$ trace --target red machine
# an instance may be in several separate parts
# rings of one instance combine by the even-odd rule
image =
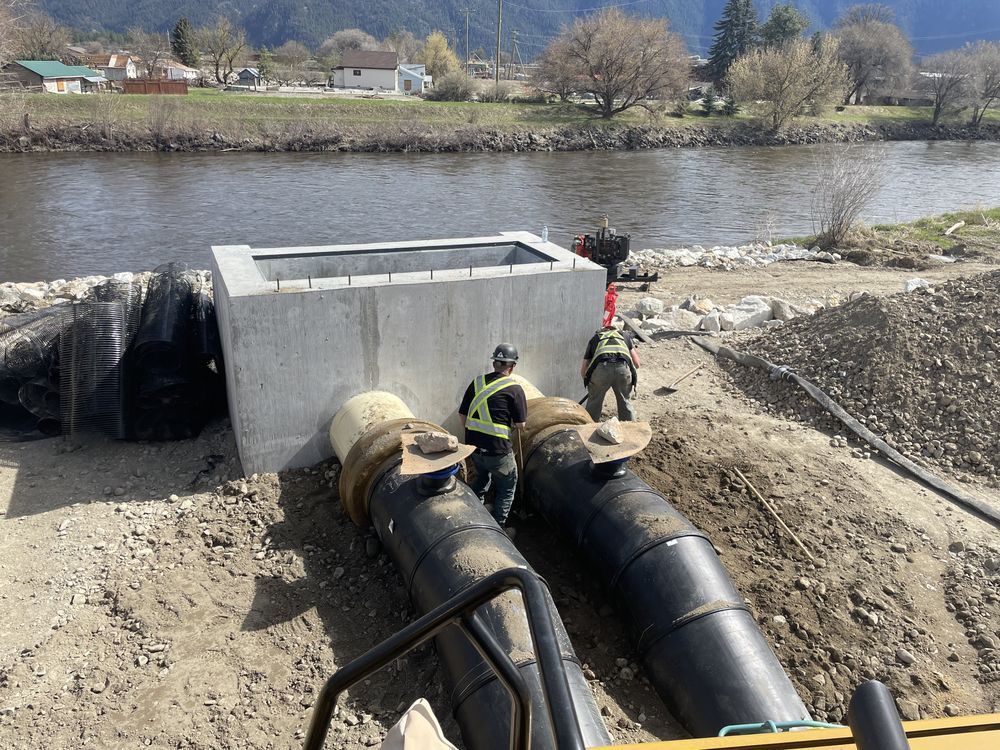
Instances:
[[[607,279],[609,283],[617,281],[636,282],[656,281],[659,277],[657,272],[650,273],[636,264],[628,264],[630,238],[630,234],[618,234],[608,227],[608,219],[605,215],[602,221],[602,225],[594,235],[587,234],[575,236],[573,243],[573,249],[575,253],[605,267],[608,272]]]

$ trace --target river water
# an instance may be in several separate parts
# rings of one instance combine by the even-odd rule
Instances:
[[[501,154],[268,154],[236,153],[182,154],[0,154],[0,281],[25,281],[148,269],[171,260],[207,268],[211,244],[238,244],[267,247],[482,235],[505,230],[540,230],[547,224],[550,239],[568,246],[573,234],[592,230],[605,212],[616,229],[633,234],[633,248],[740,243],[766,234],[797,235],[813,232],[811,205],[827,149],[848,147],[709,148],[647,151]],[[858,155],[871,150],[883,151],[885,183],[862,217],[870,223],[897,221],[953,209],[1000,204],[1000,142],[899,142],[852,147]]]

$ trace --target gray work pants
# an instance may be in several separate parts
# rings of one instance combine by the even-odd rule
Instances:
[[[592,372],[588,388],[588,398],[586,402],[586,409],[595,422],[600,421],[605,395],[609,389],[613,390],[617,403],[619,421],[635,421],[636,417],[634,409],[629,400],[629,395],[632,389],[632,375],[631,370],[627,363],[622,361],[612,361],[599,363]]]

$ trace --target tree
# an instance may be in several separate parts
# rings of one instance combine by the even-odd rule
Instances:
[[[535,87],[544,92],[557,95],[561,101],[566,102],[579,86],[579,70],[576,59],[572,56],[570,45],[566,39],[558,38],[549,45],[538,59],[533,81]]]
[[[714,86],[710,84],[705,90],[703,94],[700,107],[702,115],[707,117],[716,113],[719,108],[717,101],[718,94]]]
[[[135,61],[140,68],[144,77],[149,78],[158,78],[170,46],[166,35],[148,32],[140,28],[133,28],[128,31],[128,42],[129,50],[137,57]]]
[[[552,43],[566,45],[569,58],[574,64],[578,92],[592,94],[602,117],[609,118],[636,105],[642,105],[648,100],[674,98],[686,87],[689,65],[686,49],[680,37],[668,31],[666,19],[650,19],[626,16],[621,10],[612,7],[578,19]]]
[[[20,43],[20,38],[22,27],[26,14],[24,4],[19,0],[0,0],[0,68],[12,60],[17,53]]]
[[[337,65],[342,58],[344,52],[351,50],[376,50],[380,47],[378,41],[367,33],[359,29],[345,29],[335,33],[321,44],[317,51],[317,57],[330,67]]]
[[[400,30],[391,33],[380,45],[387,50],[396,52],[400,63],[412,62],[416,60],[421,50],[421,45],[420,41],[416,39],[412,33],[406,30]]]
[[[753,102],[769,121],[772,129],[777,132],[792,118],[808,111],[815,111],[842,96],[847,84],[847,69],[837,56],[837,40],[823,36],[816,50],[810,41],[803,39],[793,41],[780,48],[759,48],[739,59],[731,66],[727,81],[729,89],[736,98],[744,102]]]
[[[433,31],[427,36],[423,48],[417,57],[417,61],[425,65],[428,73],[433,77],[441,77],[461,67],[457,57],[451,49],[445,36],[441,31]]]
[[[708,72],[713,81],[719,82],[724,79],[728,70],[735,60],[752,49],[757,44],[757,16],[752,0],[728,0],[724,8],[722,17],[714,25],[715,35],[709,54]]]
[[[1000,42],[981,41],[967,46],[963,51],[970,58],[970,73],[968,91],[969,102],[972,108],[970,124],[976,127],[980,125],[987,109],[1000,103]]]
[[[839,42],[840,55],[850,72],[851,84],[844,101],[848,104],[859,99],[862,95],[880,91],[889,93],[911,78],[913,50],[907,38],[900,28],[893,23],[891,10],[879,5],[860,5],[849,8],[836,24],[834,33]]]
[[[189,67],[198,67],[200,63],[199,53],[195,41],[195,34],[187,18],[181,16],[171,31],[170,38],[171,50],[180,62]]]
[[[269,80],[273,80],[274,76],[274,58],[272,54],[266,47],[262,47],[259,52],[257,66],[258,74],[265,85]]]
[[[38,12],[32,12],[24,18],[16,32],[15,59],[38,60],[62,60],[68,56],[67,46],[71,43],[69,30],[58,24],[48,15]]]
[[[917,88],[926,93],[933,101],[932,125],[936,126],[944,115],[956,113],[961,110],[963,104],[967,99],[972,83],[972,59],[961,51],[951,51],[932,56],[923,62],[923,69],[918,75]]]
[[[310,58],[311,54],[308,48],[301,42],[294,40],[288,40],[273,51],[274,59],[291,70],[294,76],[298,76],[302,67]]]
[[[785,4],[778,3],[773,7],[767,21],[760,27],[760,41],[765,46],[772,47],[781,46],[801,37],[810,24],[810,20],[797,10],[791,3]]]
[[[199,47],[204,50],[209,57],[214,70],[216,81],[221,84],[226,84],[234,71],[235,61],[246,48],[247,44],[244,30],[234,28],[229,20],[220,16],[214,26],[210,26],[199,29],[196,35]]]
[[[885,152],[870,146],[832,146],[817,160],[818,184],[813,200],[813,220],[820,227],[816,242],[822,247],[839,247],[849,235],[862,211],[875,195],[881,186],[885,175]]]

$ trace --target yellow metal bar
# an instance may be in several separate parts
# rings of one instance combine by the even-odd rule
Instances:
[[[628,746],[645,750],[756,750],[762,748],[769,750],[857,750],[849,729],[817,729],[779,733],[693,739],[641,744]],[[985,715],[904,722],[904,728],[912,750],[1000,750],[1000,713]]]

